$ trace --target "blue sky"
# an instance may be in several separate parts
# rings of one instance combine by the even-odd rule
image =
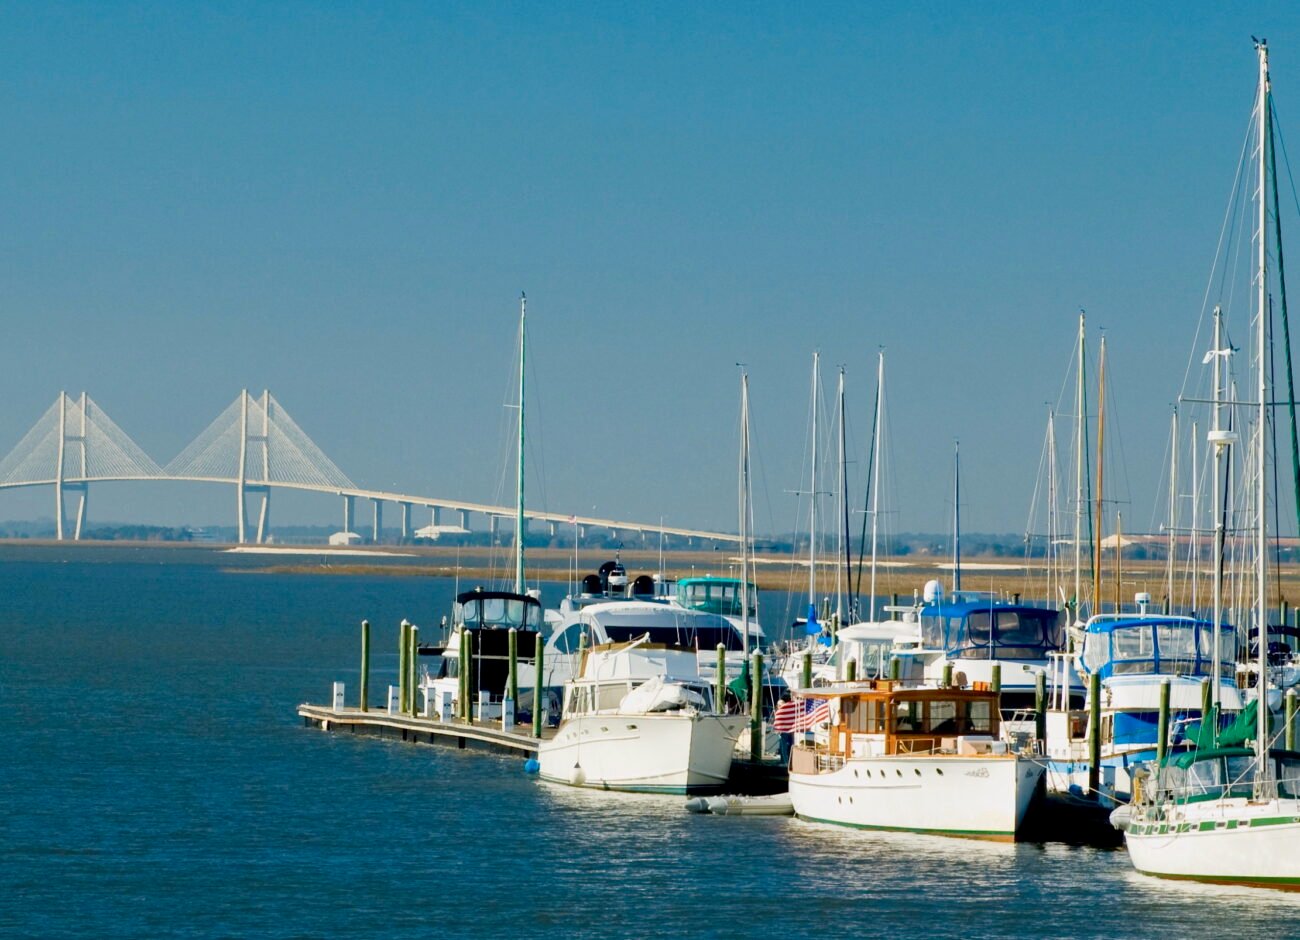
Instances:
[[[1108,338],[1127,530],[1147,528],[1160,496],[1169,409],[1181,383],[1254,91],[1252,33],[1269,37],[1282,130],[1300,124],[1300,18],[1289,5],[1164,4],[1133,11],[1128,4],[910,5],[652,4],[439,4],[169,4],[7,5],[0,14],[0,117],[6,132],[0,227],[0,301],[6,326],[0,385],[0,451],[9,449],[62,389],[88,392],[159,462],[170,459],[244,388],[269,387],[305,430],[360,485],[474,500],[504,500],[502,440],[520,289],[529,295],[535,461],[530,504],[551,509],[734,529],[738,361],[751,371],[760,530],[792,529],[805,458],[810,353],[848,369],[851,451],[865,454],[877,347],[887,347],[895,529],[946,529],[952,440],[962,439],[965,528],[1021,531],[1035,480],[1048,401],[1058,400],[1080,306]],[[234,496],[216,488],[101,486],[92,494],[92,519],[227,522]],[[307,497],[278,502],[279,521],[332,521],[334,502]],[[0,518],[48,514],[49,493],[0,494]]]

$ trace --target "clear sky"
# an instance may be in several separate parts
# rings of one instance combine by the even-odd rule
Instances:
[[[1081,306],[1108,338],[1127,530],[1147,528],[1159,503],[1169,408],[1181,384],[1255,87],[1251,33],[1269,37],[1281,128],[1300,127],[1300,14],[1294,4],[491,4],[7,4],[0,13],[0,116],[5,142],[0,186],[1,452],[13,445],[62,389],[89,392],[150,454],[166,463],[244,388],[268,389],[359,485],[473,500],[506,500],[503,442],[520,289],[529,292],[533,448],[530,506],[734,530],[739,361],[751,371],[760,531],[792,529],[806,451],[810,357],[822,349],[829,395],[837,364],[848,370],[852,474],[862,476],[877,347],[887,347],[895,529],[941,531],[949,525],[952,440],[962,439],[964,527],[1010,532],[1024,529],[1049,403],[1058,400]],[[91,518],[229,523],[234,496],[220,489],[117,486],[92,492]],[[279,501],[278,521],[332,521],[335,501],[306,497]],[[48,514],[51,495],[0,493],[0,519]]]

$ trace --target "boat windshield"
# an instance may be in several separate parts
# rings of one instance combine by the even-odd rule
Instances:
[[[742,616],[742,581],[738,579],[708,578],[687,578],[677,584],[677,600],[682,607],[728,616]],[[757,608],[757,590],[753,584],[748,585],[748,604],[750,617],[756,616]]]
[[[695,627],[663,626],[622,626],[608,623],[604,629],[609,642],[625,642],[648,635],[650,643],[690,647],[699,650],[715,650],[720,643],[728,651],[743,650],[743,639],[739,631],[729,626],[699,626]]]
[[[463,595],[458,599],[455,610],[456,621],[472,628],[509,628],[541,630],[543,615],[540,603],[536,598],[516,595],[484,593],[480,595]]]
[[[1103,621],[1090,623],[1085,641],[1083,661],[1085,668],[1106,678],[1112,675],[1139,674],[1192,676],[1209,676],[1213,667],[1213,629],[1210,624],[1184,619],[1152,619]],[[1234,675],[1236,655],[1236,630],[1230,625],[1221,625],[1219,630],[1221,677],[1230,678]]]
[[[976,604],[960,605],[951,608],[933,607],[923,611],[921,619],[923,645],[929,648],[943,649],[951,659],[1043,659],[1048,652],[1061,648],[1064,638],[1059,611],[1038,608]]]

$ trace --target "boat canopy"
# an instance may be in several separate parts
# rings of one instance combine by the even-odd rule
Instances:
[[[1253,749],[1242,747],[1224,747],[1189,751],[1171,755],[1159,772],[1160,788],[1171,790],[1177,802],[1195,802],[1228,798],[1253,798],[1256,772],[1256,756]],[[1300,798],[1300,753],[1276,749],[1269,753],[1271,778],[1276,782],[1279,795],[1285,798]]]
[[[677,600],[680,605],[687,608],[727,616],[743,616],[742,603],[742,579],[705,577],[683,579],[677,583]],[[757,590],[751,582],[748,587],[749,615],[755,616],[757,608]]]
[[[1137,674],[1192,676],[1210,676],[1213,667],[1212,624],[1187,617],[1157,616],[1153,617],[1094,618],[1086,625],[1083,661],[1084,668],[1091,673],[1099,673],[1103,679],[1116,675]],[[1235,627],[1223,623],[1219,629],[1221,676],[1231,678],[1235,671],[1237,635]]]
[[[562,652],[577,651],[581,632],[596,633],[603,641],[623,642],[645,637],[652,643],[712,651],[721,643],[728,652],[743,649],[743,637],[734,624],[723,616],[646,602],[616,601],[585,607],[578,621],[564,628],[556,639],[556,647]],[[591,626],[598,626],[600,630],[592,631]]]
[[[1047,653],[1063,648],[1065,637],[1060,612],[1039,607],[999,602],[990,598],[928,605],[920,609],[921,637],[923,648],[942,649],[950,659],[986,659],[1037,660],[1046,658]]]
[[[471,630],[484,629],[506,629],[513,628],[540,631],[543,624],[543,610],[539,599],[533,596],[516,594],[511,592],[474,590],[457,594],[454,612],[455,622]]]

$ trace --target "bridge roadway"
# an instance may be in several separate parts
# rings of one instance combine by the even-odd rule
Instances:
[[[381,491],[303,483],[246,479],[242,484],[249,492],[259,492],[271,488],[291,489],[339,496],[345,498],[344,531],[351,531],[353,499],[360,498],[371,500],[375,506],[375,537],[378,538],[381,517],[379,507],[384,502],[393,503],[403,507],[403,536],[410,536],[410,507],[419,506],[436,512],[445,509],[461,513],[462,527],[468,529],[468,514],[473,513],[487,517],[495,528],[495,520],[502,518],[514,519],[516,512],[514,508],[454,500]],[[605,518],[578,516],[562,513],[525,509],[524,515],[527,520],[545,522],[553,525],[576,525],[582,529],[597,528],[618,532],[656,533],[723,543],[739,543],[739,535]],[[84,487],[90,483],[113,482],[195,482],[239,486],[241,481],[235,478],[155,475],[122,475],[87,477],[66,476],[61,480],[51,479],[35,481],[0,482],[0,490],[39,486]]]

